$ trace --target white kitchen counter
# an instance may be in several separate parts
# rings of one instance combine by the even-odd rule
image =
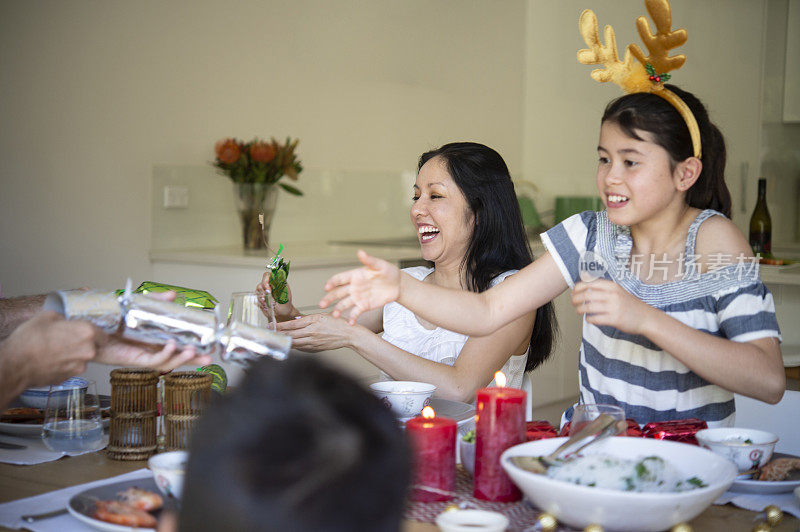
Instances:
[[[325,267],[350,267],[360,264],[356,256],[357,249],[363,249],[371,254],[392,262],[421,259],[419,246],[361,246],[346,244],[333,244],[326,242],[301,242],[284,244],[282,256],[291,261],[291,270]],[[272,254],[265,250],[252,251],[243,249],[240,245],[229,247],[201,248],[181,250],[169,250],[151,251],[149,256],[152,263],[175,263],[214,266],[227,266],[264,269]]]
[[[800,263],[786,266],[778,266],[762,265],[760,269],[761,277],[763,282],[769,285],[789,285],[800,286]]]
[[[334,244],[327,242],[300,242],[286,244],[282,255],[290,260],[292,269],[301,269],[338,266],[347,267],[359,264],[356,255],[357,249],[363,249],[373,255],[392,262],[408,261],[422,259],[418,245],[398,246],[360,246],[352,244]],[[163,250],[151,251],[149,256],[152,263],[176,263],[200,265],[229,266],[251,268],[264,268],[271,254],[265,250],[253,251],[245,250],[239,246],[230,246],[179,250]],[[776,266],[762,265],[760,269],[762,281],[769,284],[800,285],[800,264],[786,266]],[[532,244],[536,257],[543,252],[543,248],[537,239]]]

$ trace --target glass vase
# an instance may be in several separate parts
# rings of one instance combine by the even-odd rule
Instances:
[[[242,226],[243,245],[246,250],[252,250],[265,249],[268,245],[270,228],[277,204],[278,187],[272,184],[258,183],[234,183],[235,191],[236,206]],[[258,218],[263,213],[263,228]]]

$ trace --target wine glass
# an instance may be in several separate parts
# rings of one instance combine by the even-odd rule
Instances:
[[[104,440],[100,406],[95,382],[73,377],[58,385],[50,386],[45,410],[42,436],[44,444],[52,451],[65,453],[70,455],[99,450],[104,446]]]
[[[266,291],[265,295],[266,301],[260,304],[259,297],[255,292],[238,292],[232,294],[229,308],[228,319],[228,325],[233,321],[237,321],[252,326],[274,330],[276,329],[276,320],[273,307],[273,301],[270,293]]]
[[[569,434],[573,435],[602,414],[610,415],[616,421],[625,421],[625,411],[619,406],[607,404],[580,404],[575,406],[571,420]]]

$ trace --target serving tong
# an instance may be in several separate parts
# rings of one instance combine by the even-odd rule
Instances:
[[[545,474],[549,468],[562,462],[566,458],[607,437],[616,435],[623,432],[627,427],[627,422],[623,420],[617,420],[608,414],[602,414],[570,436],[566,441],[547,456],[516,456],[510,457],[511,462],[518,467],[537,474]]]

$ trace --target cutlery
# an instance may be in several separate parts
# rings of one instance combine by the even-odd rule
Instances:
[[[608,414],[602,414],[586,425],[573,435],[553,452],[546,456],[541,457],[519,456],[511,457],[510,460],[517,466],[529,471],[543,475],[551,465],[557,465],[559,456],[569,450],[569,454],[574,454],[590,445],[607,437],[618,434],[625,430],[628,422],[621,420],[616,420]],[[584,443],[584,439],[592,437],[589,441]],[[577,444],[581,445],[573,449]]]
[[[16,450],[21,449],[25,449],[28,447],[25,445],[17,444],[8,442],[0,441],[0,449]]]
[[[54,517],[68,513],[67,508],[63,508],[57,510],[45,513],[28,515],[23,515],[20,519],[26,522],[31,523],[38,520],[46,519]]]

